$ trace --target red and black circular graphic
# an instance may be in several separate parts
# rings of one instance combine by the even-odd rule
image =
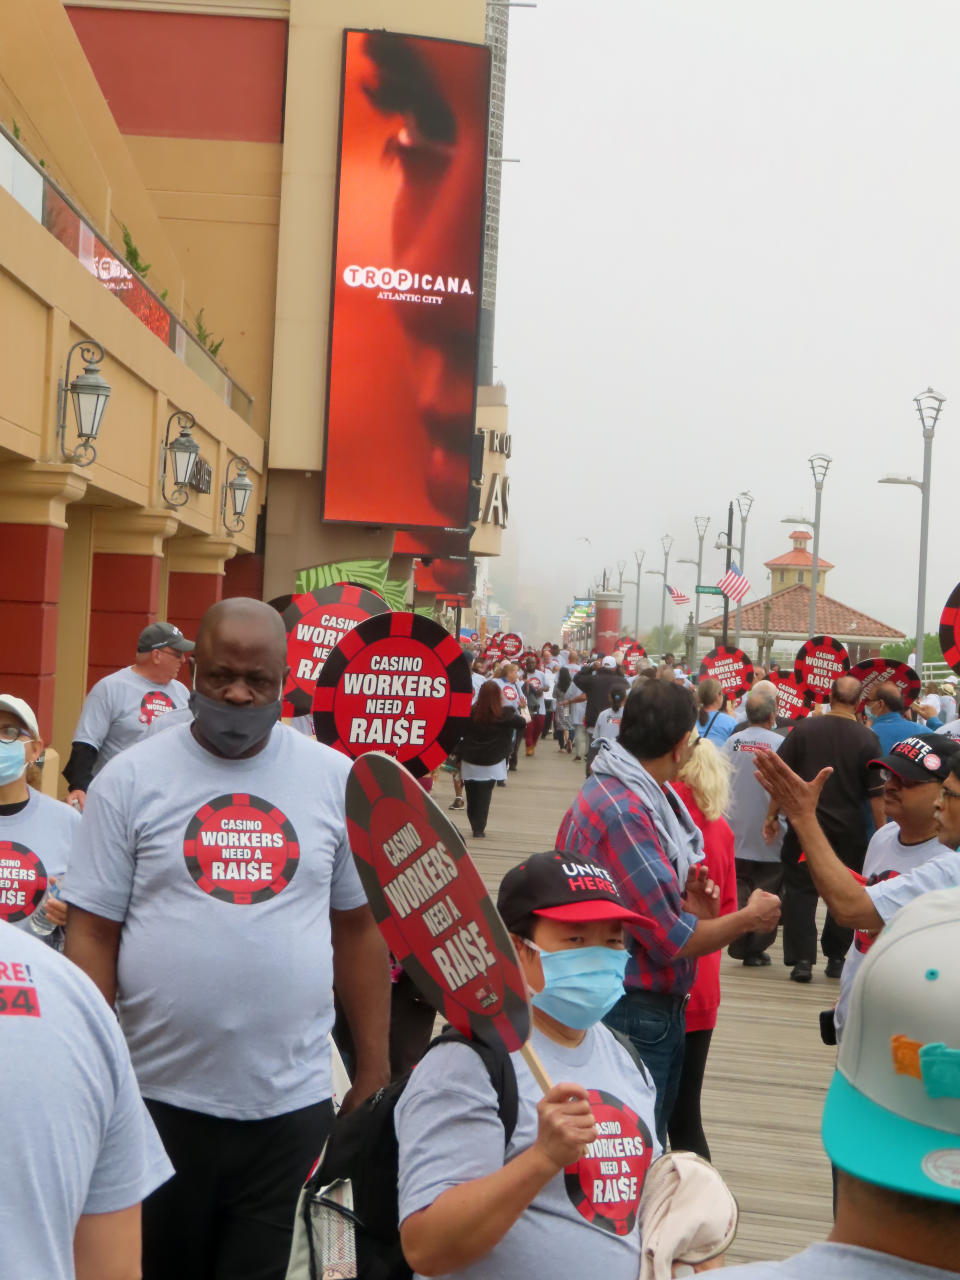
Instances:
[[[803,680],[794,671],[772,678],[777,690],[777,704],[776,715],[780,718],[798,719],[809,715],[815,703],[813,695]]]
[[[249,905],[271,900],[285,889],[293,878],[299,865],[300,847],[296,831],[287,817],[269,801],[254,795],[239,793],[220,796],[204,805],[189,821],[184,838],[184,853],[187,869],[198,887],[213,898],[238,905]]]
[[[283,714],[289,716],[307,715],[312,711],[317,680],[327,658],[346,633],[367,617],[388,612],[388,607],[383,599],[371,591],[353,584],[339,583],[290,598],[282,613],[287,635],[287,663],[290,669],[283,695]]]
[[[140,705],[139,718],[139,723],[149,725],[157,718],[175,709],[175,703],[170,695],[160,690],[151,690],[143,695]]]
[[[905,663],[883,658],[875,658],[863,661],[850,669],[849,675],[862,682],[862,690],[857,709],[862,708],[872,695],[872,690],[880,683],[893,683],[900,691],[906,706],[910,705],[920,693],[921,681],[916,672]]]
[[[517,658],[522,652],[524,648],[522,637],[515,633],[508,633],[498,637],[498,644],[503,657],[512,660]]]
[[[530,1029],[530,1011],[524,981],[509,934],[490,898],[457,830],[404,767],[380,753],[369,753],[354,763],[346,787],[347,831],[355,863],[374,916],[393,956],[399,961],[424,998],[463,1034],[514,1052],[526,1042]]]
[[[942,613],[939,626],[939,639],[945,662],[955,671],[960,673],[960,583],[951,592]]]
[[[469,663],[454,637],[434,621],[412,613],[389,612],[365,619],[343,637],[322,668],[314,702],[314,720],[317,739],[354,758],[374,750],[394,756],[419,778],[442,764],[465,730],[472,703],[473,687]]]
[[[515,686],[510,683],[503,683],[501,687],[502,693],[502,703],[509,704],[515,706],[519,706],[519,694]]]
[[[714,647],[703,659],[699,671],[699,682],[709,678],[718,680],[728,697],[738,698],[747,692],[753,683],[754,673],[753,665],[743,650],[721,646]]]
[[[648,1127],[638,1115],[613,1095],[592,1088],[588,1092],[591,1109],[595,1118],[598,1136],[587,1148],[585,1155],[564,1170],[565,1187],[571,1202],[586,1221],[597,1227],[623,1237],[635,1229],[639,1202],[652,1157],[652,1139]]]
[[[13,923],[27,918],[36,910],[47,888],[48,878],[44,865],[38,855],[24,845],[11,841],[0,841],[0,919]]]
[[[798,678],[809,690],[816,703],[828,701],[832,682],[849,671],[850,663],[846,648],[833,637],[822,635],[811,638],[802,645],[796,654],[794,670]]]
[[[636,676],[640,669],[640,659],[646,657],[646,651],[643,645],[637,642],[629,645],[623,652],[623,667],[625,675],[632,678]]]

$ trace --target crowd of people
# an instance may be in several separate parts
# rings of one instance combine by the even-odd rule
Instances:
[[[937,1276],[960,1273],[960,1020],[955,960],[960,944],[960,729],[952,687],[930,691],[913,717],[892,684],[864,691],[851,676],[834,681],[826,712],[788,723],[777,715],[776,686],[761,677],[737,706],[712,679],[696,684],[671,654],[626,676],[620,655],[587,655],[555,645],[503,662],[472,652],[474,706],[447,764],[473,838],[484,838],[495,793],[549,749],[581,762],[553,848],[507,870],[496,898],[532,1002],[532,1046],[553,1084],[545,1093],[519,1051],[500,1064],[499,1085],[469,1043],[429,1044],[434,1018],[383,943],[351,856],[344,805],[348,758],[280,721],[287,643],[280,615],[257,600],[231,599],[210,608],[193,643],[167,622],[146,627],[130,666],[93,686],[66,767],[66,803],[37,790],[43,745],[34,708],[0,694],[0,830],[7,876],[0,929],[0,1051],[18,1085],[0,1100],[8,1135],[0,1275],[55,1280],[283,1280],[300,1187],[335,1124],[330,1038],[335,1026],[351,1074],[344,1115],[416,1064],[396,1103],[398,1224],[405,1262],[416,1276],[608,1275],[613,1280],[652,1275],[654,1243],[673,1233],[672,1258],[711,1268],[731,1239],[730,1198],[712,1169],[699,1101],[719,1004],[722,952],[750,968],[768,967],[780,923],[790,980],[810,983],[817,960],[817,900],[828,908],[819,942],[836,995],[819,1031],[839,1054],[824,1113],[823,1140],[835,1171],[836,1222],[828,1242],[752,1272],[758,1277]],[[192,688],[176,679],[189,659]]]

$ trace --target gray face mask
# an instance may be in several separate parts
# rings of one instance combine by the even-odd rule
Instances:
[[[189,705],[204,740],[218,752],[227,758],[236,758],[266,739],[281,715],[281,699],[262,705],[238,706],[210,698],[194,689],[190,696]]]

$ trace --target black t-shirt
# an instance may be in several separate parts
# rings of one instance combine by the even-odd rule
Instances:
[[[834,769],[822,792],[817,811],[818,820],[839,857],[850,866],[861,862],[868,842],[869,798],[883,793],[881,772],[867,768],[867,761],[881,757],[883,752],[876,734],[852,718],[841,714],[817,714],[799,722],[783,743],[777,754],[798,774],[807,781],[813,780],[824,766]],[[784,862],[797,862],[801,850],[793,828],[788,826],[781,855]]]

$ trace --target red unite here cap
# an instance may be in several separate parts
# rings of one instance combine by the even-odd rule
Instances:
[[[581,861],[577,855],[561,851],[552,851],[532,855],[509,871],[501,882],[497,902],[498,910],[509,930],[532,914],[570,922],[608,920],[616,920],[654,927],[652,921],[627,907],[609,873],[596,863]]]

